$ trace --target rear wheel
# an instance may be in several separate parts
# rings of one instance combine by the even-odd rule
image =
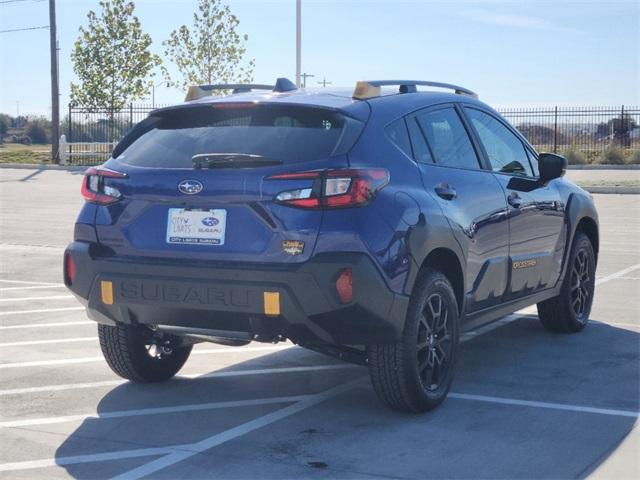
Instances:
[[[193,345],[181,346],[178,338],[159,334],[146,327],[121,324],[114,326],[98,324],[99,339],[102,352],[109,366],[115,373],[124,378],[136,382],[160,382],[173,377],[184,365],[190,354]]]
[[[581,232],[577,232],[571,250],[568,267],[559,296],[555,297],[537,304],[539,318],[542,324],[547,330],[558,333],[571,333],[581,331],[587,324],[592,305],[595,286],[595,254],[589,238]]]
[[[398,343],[390,344],[368,345],[367,350],[371,380],[377,395],[384,404],[396,410],[407,412],[423,412],[433,409],[444,400],[452,383],[459,336],[458,327],[458,308],[454,292],[449,281],[442,273],[428,269],[424,274],[416,286],[410,302],[402,338]]]

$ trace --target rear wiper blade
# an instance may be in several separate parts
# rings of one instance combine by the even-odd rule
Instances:
[[[195,155],[192,158],[193,167],[197,169],[206,168],[231,168],[254,167],[276,165],[281,165],[283,161],[266,157],[260,155],[236,153],[204,153]]]

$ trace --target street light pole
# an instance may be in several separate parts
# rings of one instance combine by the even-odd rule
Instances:
[[[296,84],[297,88],[301,88],[301,7],[301,0],[296,0]]]
[[[52,144],[51,157],[52,163],[58,163],[59,159],[59,91],[58,68],[57,37],[56,15],[55,6],[55,0],[49,0],[50,40],[51,85],[51,103],[52,107],[51,128]]]

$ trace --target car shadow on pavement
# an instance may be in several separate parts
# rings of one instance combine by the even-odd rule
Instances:
[[[578,335],[559,335],[547,333],[534,318],[522,318],[461,345],[457,374],[450,397],[441,407],[425,415],[406,415],[387,410],[378,403],[368,382],[306,410],[207,451],[163,474],[169,478],[205,478],[288,478],[293,477],[334,478],[378,476],[416,478],[583,478],[603,463],[633,428],[638,417],[624,413],[638,411],[640,404],[640,335],[635,331],[594,322]],[[122,384],[101,398],[97,411],[101,414],[123,410],[315,394],[366,375],[364,367],[311,371],[186,379],[177,378],[163,384],[147,385]],[[281,403],[108,419],[86,419],[58,448],[55,459],[98,453],[194,443],[288,405]],[[217,372],[313,365],[337,365],[333,360],[296,347],[234,364]],[[64,465],[69,475],[78,478],[108,478],[153,460],[157,455],[134,459]],[[584,406],[597,408],[599,413],[584,410]]]

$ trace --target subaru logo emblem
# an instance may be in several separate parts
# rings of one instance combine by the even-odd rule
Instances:
[[[220,222],[215,217],[207,217],[201,220],[201,222],[206,226],[207,226],[211,227],[216,225]]]
[[[182,180],[178,185],[178,189],[181,193],[189,195],[198,194],[203,190],[203,184],[196,180]]]

